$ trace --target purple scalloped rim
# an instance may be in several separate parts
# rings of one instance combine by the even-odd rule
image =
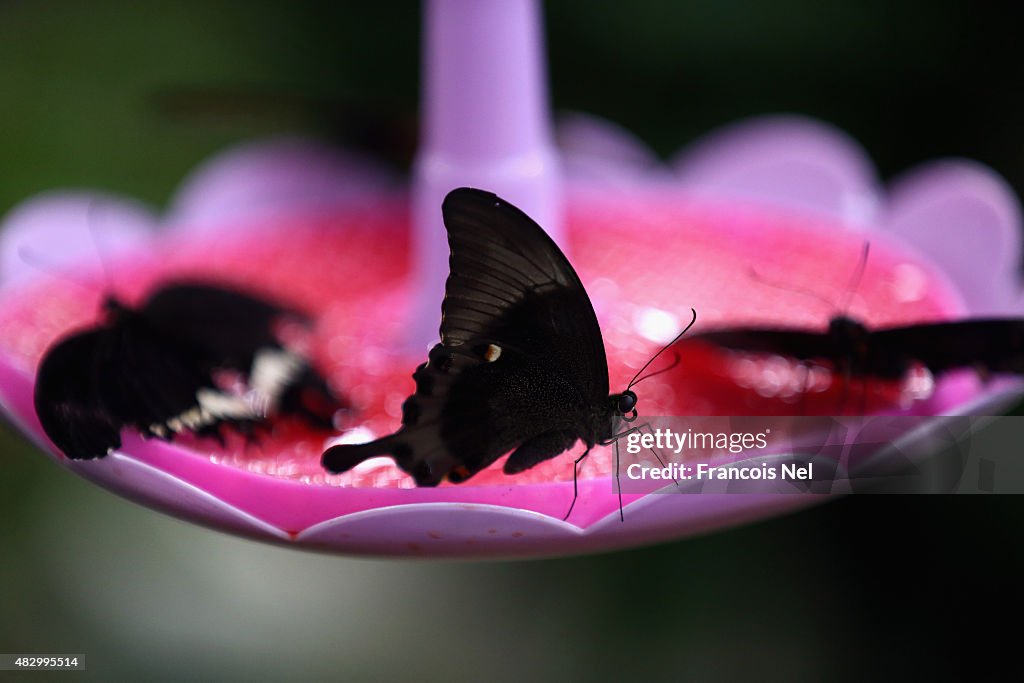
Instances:
[[[627,523],[621,522],[610,478],[583,479],[573,523],[561,521],[572,482],[421,489],[319,487],[230,468],[179,447],[126,434],[121,451],[99,461],[71,461],[56,453],[42,433],[31,404],[32,376],[0,354],[0,404],[18,427],[56,460],[89,480],[135,501],[211,527],[268,541],[351,554],[495,558],[595,552],[693,535],[789,511],[825,500],[826,496],[713,494],[625,496]],[[965,302],[964,314],[1018,312],[1019,293],[1009,258],[1020,249],[1020,211],[1016,196],[996,173],[971,161],[943,161],[905,175],[886,198],[865,154],[843,132],[811,119],[775,117],[744,122],[710,135],[677,161],[678,176],[643,163],[653,157],[624,133],[590,118],[584,134],[575,133],[565,164],[575,175],[568,198],[570,203],[601,195],[610,200],[621,193],[663,191],[707,198],[709,206],[731,200],[796,212],[811,212],[829,217],[840,229],[873,230],[928,256],[954,284]],[[251,210],[257,200],[267,210],[300,210],[311,203],[338,208],[389,192],[384,182],[362,182],[359,193],[350,189],[361,168],[346,157],[332,158],[318,144],[274,141],[228,152],[205,165],[184,184],[170,221],[192,231],[198,222],[213,230],[222,218]],[[44,232],[61,239],[68,222],[54,222],[68,196],[54,195],[28,201],[7,217],[1,264],[5,267],[2,296],[17,290],[12,285],[32,277],[10,253]],[[1018,382],[993,384],[977,391],[977,382],[961,378],[942,384],[932,409],[948,414],[996,411],[1021,394]],[[157,221],[135,206],[121,203],[104,247],[138,248]],[[96,246],[64,242],[51,259],[66,262]],[[605,151],[629,160],[630,184],[621,184]],[[272,188],[316,188],[296,197]],[[972,250],[963,250],[963,234],[970,234]],[[333,197],[331,187],[350,188]]]

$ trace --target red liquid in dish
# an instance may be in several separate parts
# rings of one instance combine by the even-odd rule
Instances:
[[[850,276],[857,266],[864,237],[812,218],[678,199],[569,205],[567,249],[595,306],[605,340],[612,392],[621,391],[640,366],[689,321],[691,307],[698,309],[697,330],[736,325],[784,325],[822,331],[848,295]],[[114,295],[133,303],[165,279],[193,277],[241,287],[304,310],[318,319],[309,347],[316,366],[356,408],[341,425],[362,441],[398,428],[403,400],[413,391],[412,371],[427,355],[402,353],[411,304],[409,215],[402,202],[353,210],[297,214],[247,226],[228,226],[219,234],[176,235],[156,242],[149,252],[111,264]],[[804,393],[801,369],[769,359],[748,359],[684,342],[678,368],[636,386],[640,415],[817,414],[895,409],[905,397],[905,387],[854,382],[850,387],[815,370]],[[109,287],[97,264],[83,264],[93,290],[47,275],[0,301],[0,351],[31,373],[48,346],[69,331],[93,323]],[[327,486],[413,486],[413,482],[386,459],[372,460],[343,475],[327,475],[318,464],[327,436],[292,420],[279,420],[257,446],[232,437],[226,449],[209,440],[181,440],[188,448],[228,467]],[[925,265],[873,243],[870,261],[846,313],[875,326],[954,318],[962,312],[954,293]],[[572,479],[572,460],[583,450],[579,447],[523,473],[506,478],[499,462],[464,485],[508,485]],[[581,477],[604,476],[613,470],[611,449],[594,449],[581,471]],[[764,281],[815,292],[824,301],[768,285]],[[649,370],[668,366],[672,357],[665,353]]]

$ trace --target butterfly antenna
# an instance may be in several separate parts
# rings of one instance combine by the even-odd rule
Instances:
[[[691,308],[692,315],[692,319],[680,333],[667,344],[663,347],[647,361],[633,377],[627,386],[627,391],[638,382],[638,379],[647,368],[666,350],[675,344],[679,339],[683,337],[686,333],[694,324],[697,318],[697,313],[695,309]],[[676,366],[672,364],[666,371]]]
[[[671,364],[664,368],[653,372],[635,380],[630,386],[634,386],[652,377],[668,372],[678,366],[681,361],[681,356],[678,351],[674,351],[673,354],[674,358]]]
[[[95,224],[94,219],[100,207],[100,198],[93,197],[89,202],[86,209],[86,227],[100,266],[103,276],[106,292],[110,294],[114,292],[112,271],[104,256],[104,251],[101,247],[100,240],[95,228]]]
[[[95,286],[85,281],[72,276],[65,272],[57,265],[48,261],[37,253],[33,251],[28,247],[21,245],[17,249],[17,253],[20,260],[27,265],[49,276],[89,291],[91,293],[95,293]]]
[[[870,242],[865,241],[859,263],[851,278],[847,293],[842,306],[839,310],[845,315],[848,311],[855,293],[863,277],[868,259],[870,246]]]
[[[834,309],[834,302],[830,301],[818,293],[811,290],[771,281],[765,278],[752,267],[748,269],[749,277],[760,284],[784,291],[812,298],[824,304],[828,309]]]

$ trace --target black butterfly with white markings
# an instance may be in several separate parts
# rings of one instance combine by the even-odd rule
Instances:
[[[128,307],[112,297],[105,300],[104,322],[61,339],[45,353],[37,372],[33,402],[41,424],[51,441],[71,459],[99,458],[121,446],[121,428],[133,427],[146,436],[169,440],[184,432],[221,439],[220,428],[228,427],[247,434],[266,419],[277,414],[293,414],[318,427],[330,430],[335,412],[345,407],[304,355],[283,345],[274,329],[278,324],[293,322],[308,328],[312,321],[299,312],[248,294],[203,282],[166,283],[138,307]],[[234,373],[242,377],[244,392],[222,386],[223,373]]]
[[[511,451],[502,471],[515,475],[564,452],[581,439],[588,449],[577,463],[597,444],[606,445],[615,439],[615,417],[631,421],[636,417],[637,395],[629,389],[609,396],[608,369],[601,332],[588,295],[568,260],[543,229],[519,209],[489,192],[464,187],[448,193],[441,208],[450,246],[450,271],[442,304],[441,341],[428,352],[428,360],[414,371],[415,393],[403,403],[401,428],[393,434],[363,445],[334,445],[323,454],[322,465],[331,472],[342,473],[369,458],[387,454],[421,486],[435,486],[442,481],[463,482]]]

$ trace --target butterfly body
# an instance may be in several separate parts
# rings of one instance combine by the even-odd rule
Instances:
[[[458,484],[512,451],[503,468],[507,474],[518,473],[567,450],[580,440],[589,448],[612,437],[612,426],[624,394],[609,395],[607,366],[601,334],[589,297],[567,259],[538,225],[518,209],[490,193],[463,187],[448,194],[442,208],[451,251],[450,272],[442,305],[441,341],[428,352],[428,360],[414,371],[415,391],[403,404],[402,427],[393,434],[366,444],[333,446],[324,453],[323,466],[331,472],[343,472],[372,456],[388,455],[421,486],[433,486],[446,479]]]
[[[331,427],[331,416],[343,405],[301,354],[287,349],[275,336],[275,323],[289,319],[305,326],[310,322],[299,313],[264,300],[218,286],[199,283],[175,283],[160,288],[136,308],[109,297],[103,305],[103,321],[90,328],[65,337],[50,348],[39,364],[34,396],[36,412],[47,435],[62,452],[74,459],[100,458],[121,445],[120,429],[132,426],[145,436],[170,439],[182,432],[219,437],[222,425],[247,433],[272,413],[293,413],[320,427]],[[244,377],[245,392],[229,390],[221,379],[225,372]]]

